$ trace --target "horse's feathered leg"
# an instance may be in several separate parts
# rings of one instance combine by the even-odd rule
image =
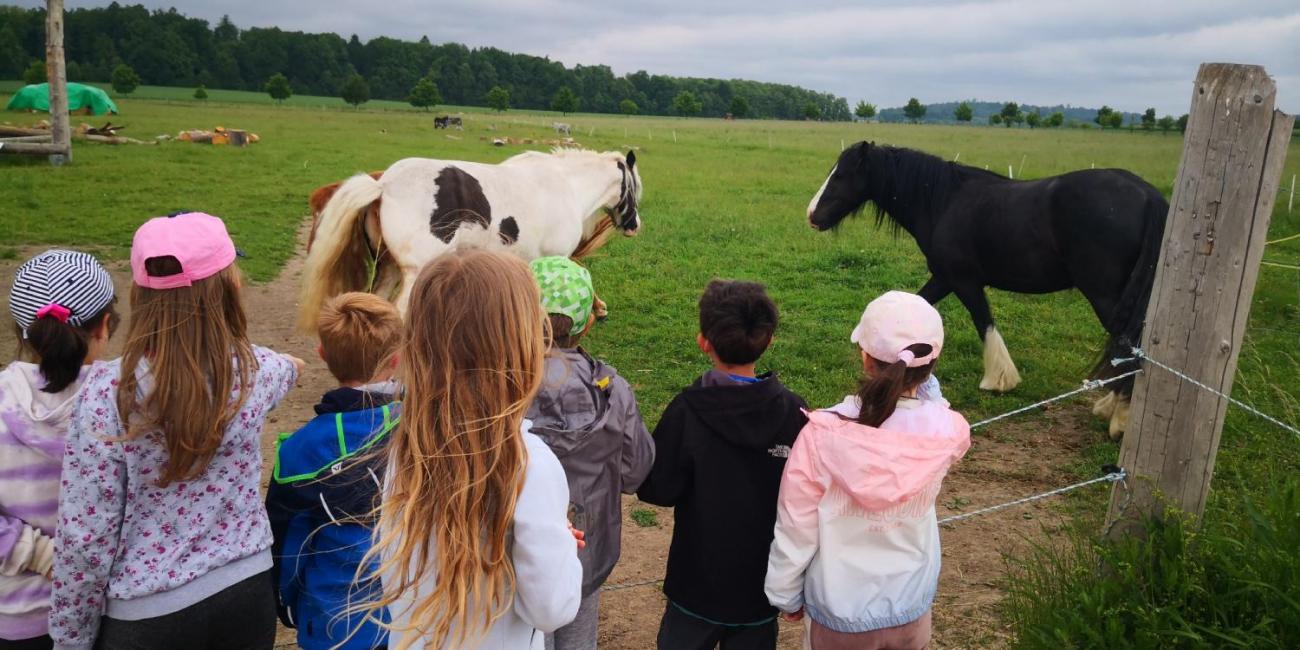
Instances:
[[[983,341],[984,347],[984,375],[980,384],[981,389],[999,392],[1006,392],[1013,389],[1020,383],[1021,379],[1004,342],[993,322],[988,302],[982,284],[956,287],[954,291],[970,313],[974,324]]]

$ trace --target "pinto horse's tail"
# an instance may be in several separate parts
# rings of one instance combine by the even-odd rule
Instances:
[[[307,256],[302,274],[303,283],[300,295],[297,327],[304,333],[315,333],[319,312],[324,302],[334,296],[348,291],[365,290],[371,274],[370,262],[371,255],[366,226],[366,219],[362,218],[380,198],[383,186],[369,175],[358,174],[342,184],[326,204],[321,214],[313,242]]]
[[[1117,365],[1112,364],[1112,359],[1133,357],[1131,347],[1140,345],[1148,306],[1163,242],[1168,204],[1155,189],[1151,187],[1145,208],[1141,247],[1127,284],[1117,304],[1108,329],[1111,333],[1102,356],[1093,370],[1092,376],[1097,379],[1106,379],[1136,368],[1137,364],[1133,362]],[[1133,379],[1129,377],[1113,388],[1126,396],[1132,392]]]

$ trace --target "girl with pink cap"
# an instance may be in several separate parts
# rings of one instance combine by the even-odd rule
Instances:
[[[295,384],[303,362],[249,343],[234,246],[221,220],[198,212],[150,219],[136,231],[131,252],[133,281],[127,338],[122,358],[90,368],[71,416],[63,465],[49,627],[56,648],[272,648],[275,635],[275,605],[271,582],[271,531],[259,491],[262,465],[260,435],[266,416]]]
[[[941,550],[934,503],[949,466],[964,455],[970,445],[969,426],[941,397],[928,399],[917,392],[930,378],[944,342],[941,316],[928,302],[916,295],[891,291],[869,303],[850,339],[860,346],[865,374],[858,392],[832,408],[811,413],[788,458],[780,490],[777,521],[765,585],[769,600],[790,621],[810,617],[809,641],[813,650],[925,648],[930,638],[930,609],[938,583]]]

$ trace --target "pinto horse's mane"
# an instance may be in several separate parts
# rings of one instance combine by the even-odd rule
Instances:
[[[1005,179],[993,172],[942,159],[927,153],[911,149],[886,145],[868,145],[864,170],[871,182],[871,192],[868,202],[874,203],[874,218],[879,227],[888,216],[894,233],[903,225],[903,221],[936,214],[947,206],[956,192],[969,180],[982,180]],[[867,207],[865,201],[859,210]]]

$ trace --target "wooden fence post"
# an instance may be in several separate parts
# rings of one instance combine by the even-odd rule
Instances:
[[[1190,115],[1141,344],[1146,355],[1227,394],[1232,386],[1294,118],[1274,110],[1276,86],[1261,66],[1210,63],[1201,65],[1193,90]],[[1140,534],[1140,515],[1161,514],[1168,505],[1199,517],[1203,513],[1228,402],[1148,363],[1136,380],[1129,423],[1120,452],[1119,464],[1129,472],[1128,491],[1118,485],[1113,492],[1108,521],[1121,520],[1111,535]]]
[[[46,58],[47,76],[50,99],[50,113],[52,142],[54,150],[49,157],[50,162],[56,166],[71,161],[71,137],[64,50],[63,42],[64,8],[64,0],[47,0],[46,43]]]

